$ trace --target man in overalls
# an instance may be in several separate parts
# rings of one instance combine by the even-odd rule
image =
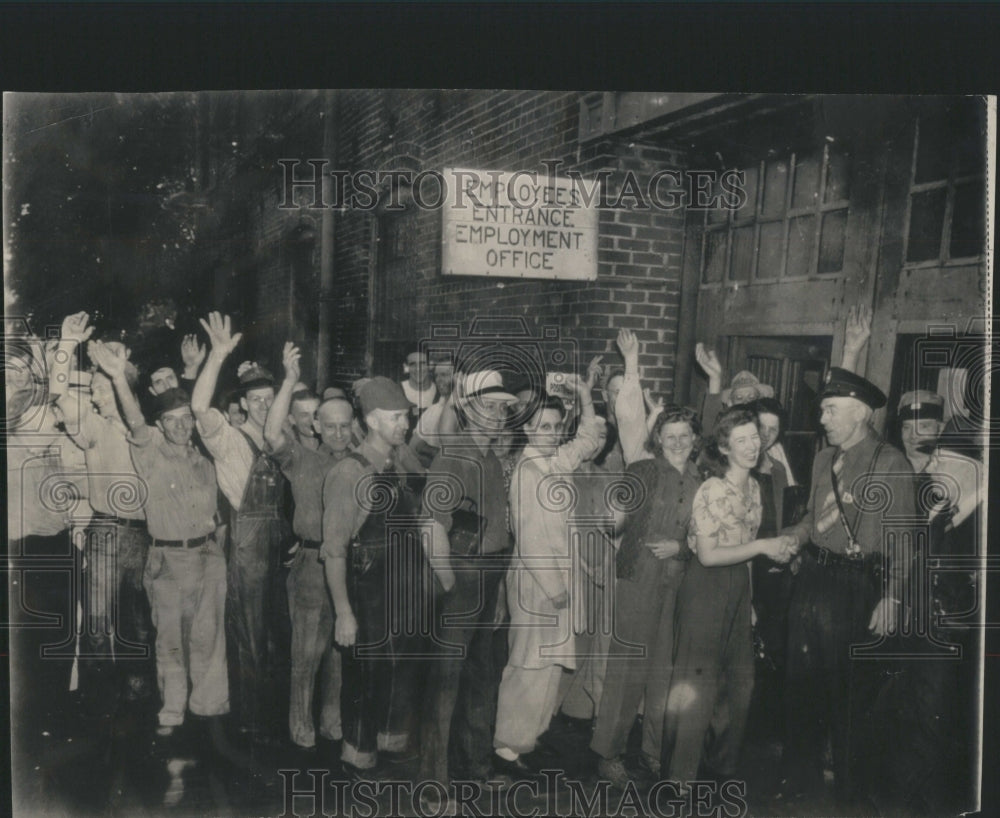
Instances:
[[[412,470],[404,443],[409,427],[410,405],[399,385],[383,377],[372,378],[358,393],[368,433],[361,445],[333,467],[325,479],[323,494],[323,543],[320,553],[334,605],[336,642],[344,648],[341,698],[343,731],[342,758],[346,772],[356,777],[376,766],[378,752],[400,754],[407,750],[418,704],[420,660],[415,657],[421,638],[420,609],[414,602],[422,600],[422,557],[418,540],[407,529],[407,520],[412,525],[419,510],[419,498],[399,475]]]
[[[273,376],[257,364],[242,364],[238,373],[247,421],[236,429],[211,404],[221,366],[243,336],[231,332],[229,318],[214,312],[201,322],[210,339],[211,349],[197,381],[191,403],[203,443],[215,461],[219,485],[233,509],[228,556],[226,612],[226,635],[229,654],[232,705],[236,728],[256,742],[276,742],[283,733],[287,714],[281,703],[288,701],[288,646],[280,636],[287,631],[288,610],[275,602],[282,598],[278,587],[283,543],[288,535],[288,525],[281,508],[285,485],[279,466],[269,453],[262,433],[274,397]]]

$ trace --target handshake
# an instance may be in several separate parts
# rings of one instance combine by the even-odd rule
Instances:
[[[774,561],[781,564],[786,564],[797,555],[799,548],[797,538],[791,535],[783,535],[772,538],[767,538],[759,540],[761,547],[760,553]]]

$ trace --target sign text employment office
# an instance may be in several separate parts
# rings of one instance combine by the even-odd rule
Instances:
[[[442,219],[442,270],[445,275],[583,280],[597,279],[598,192],[592,182],[583,190],[578,180],[562,179],[526,171],[510,172],[445,168],[444,177],[447,182],[447,196]]]

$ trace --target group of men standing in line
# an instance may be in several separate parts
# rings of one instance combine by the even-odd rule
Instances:
[[[827,444],[814,460],[808,494],[797,514],[786,488],[797,484],[780,439],[785,417],[770,388],[745,371],[722,391],[719,359],[699,345],[698,360],[710,380],[703,414],[655,400],[641,389],[637,339],[626,330],[618,335],[625,370],[603,370],[599,362],[566,379],[571,399],[545,394],[544,376],[487,369],[462,373],[462,362],[408,355],[406,382],[376,376],[319,397],[301,383],[298,347],[284,344],[281,381],[255,362],[238,367],[239,390],[223,412],[212,406],[221,371],[242,339],[217,311],[201,322],[210,346],[185,337],[183,378],[166,368],[152,373],[149,409],[140,406],[137,371],[122,343],[94,341],[86,313],[67,316],[47,366],[47,400],[85,460],[90,520],[83,528],[86,586],[80,684],[85,698],[110,713],[117,701],[159,696],[158,734],[169,737],[189,713],[210,719],[230,713],[231,733],[254,747],[289,740],[302,749],[338,741],[344,772],[356,778],[419,753],[421,778],[441,781],[528,776],[541,764],[535,746],[557,711],[589,722],[600,775],[623,787],[638,771],[625,767],[625,741],[643,711],[642,772],[686,782],[700,776],[735,777],[754,677],[750,618],[781,665],[784,701],[784,794],[791,798],[821,788],[826,742],[831,742],[836,791],[842,804],[940,806],[940,739],[967,756],[972,721],[947,693],[973,694],[964,666],[940,657],[972,642],[941,618],[974,609],[975,583],[928,573],[931,560],[950,553],[977,557],[980,464],[946,448],[942,398],[923,390],[905,394],[897,409],[905,455],[874,434],[870,419],[887,401],[880,389],[852,371],[868,334],[865,314],[851,311],[842,366],[832,368],[817,398]],[[917,767],[883,744],[887,729],[907,737],[923,756]],[[153,643],[155,662],[109,660]],[[600,381],[607,415],[596,416],[591,396]],[[84,343],[93,367],[73,367]]]

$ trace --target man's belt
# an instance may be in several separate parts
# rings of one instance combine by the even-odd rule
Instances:
[[[137,519],[122,518],[99,511],[94,511],[92,519],[92,522],[110,523],[119,526],[129,528],[146,529],[147,524],[145,518]]]
[[[813,557],[817,564],[824,567],[857,570],[864,570],[870,561],[866,559],[864,554],[850,555],[843,554],[808,542],[803,549]]]
[[[184,540],[162,540],[153,538],[153,547],[182,548],[190,549],[199,547],[205,544],[209,540],[212,535],[208,534],[200,537]]]
[[[301,541],[301,547],[306,549],[310,549],[319,550],[322,545],[322,541],[305,540],[305,539]]]

